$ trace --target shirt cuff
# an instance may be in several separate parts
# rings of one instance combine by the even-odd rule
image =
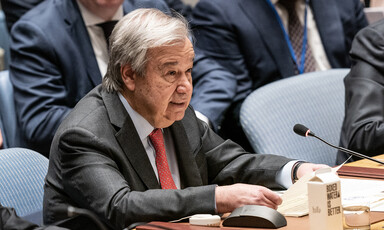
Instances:
[[[297,161],[298,160],[293,160],[295,161],[291,161],[284,165],[278,173],[277,172],[276,178],[276,182],[281,185],[288,189],[293,183],[292,182],[291,174],[292,174],[293,167]]]

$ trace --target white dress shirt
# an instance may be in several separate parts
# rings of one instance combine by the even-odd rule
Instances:
[[[326,55],[320,36],[311,8],[308,5],[307,10],[307,27],[308,43],[311,48],[312,52],[316,65],[316,71],[321,71],[326,70],[331,68],[331,66]],[[277,12],[278,13],[288,34],[288,19],[289,15],[285,7],[278,3],[280,0],[270,0],[275,7]],[[296,3],[295,8],[300,21],[303,26],[304,24],[305,0],[298,0]]]
[[[79,0],[77,0],[82,17],[86,26],[98,65],[102,78],[106,74],[109,57],[108,53],[107,42],[104,36],[103,31],[101,27],[97,26],[97,24],[105,22],[105,20],[95,15],[89,11],[86,7],[81,4]],[[123,8],[121,5],[111,20],[120,20],[123,16]]]

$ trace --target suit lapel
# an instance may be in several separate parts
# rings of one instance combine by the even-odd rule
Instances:
[[[67,8],[63,10],[64,15],[64,19],[68,26],[67,29],[71,35],[73,42],[77,47],[80,53],[83,57],[84,62],[86,66],[83,68],[87,70],[88,76],[93,84],[95,86],[101,83],[102,76],[101,75],[95,55],[93,49],[89,36],[88,32],[86,28],[76,1],[77,0],[69,0],[64,3]]]
[[[341,20],[341,16],[339,12],[336,4],[334,1],[324,0],[314,0],[309,2],[313,12],[317,27],[321,37],[322,43],[330,63],[332,67],[338,66],[338,60],[339,56],[336,52],[339,50],[346,50],[344,41],[345,41],[344,37],[343,28]],[[344,52],[341,54],[345,55]],[[344,60],[343,56],[341,59]]]
[[[183,126],[182,122],[176,122],[169,128],[171,131],[173,140],[174,140],[176,154],[177,156],[181,182],[181,188],[199,186],[203,185],[202,178],[199,176],[200,174],[199,170],[194,157],[195,157],[189,143],[184,126]]]
[[[278,22],[274,13],[268,4],[266,0],[239,0],[240,9],[241,8],[258,31],[271,55],[274,59],[276,63],[278,69],[279,69],[282,77],[291,76],[295,74],[291,57],[288,47],[284,39],[284,34]]]
[[[152,169],[152,166],[149,160],[146,152],[142,144],[138,134],[130,117],[125,109],[116,93],[110,94],[104,91],[102,93],[106,108],[110,117],[111,124],[117,127],[117,132],[115,136],[120,145],[120,146],[134,169],[142,181],[148,189],[159,189],[161,188],[158,182],[155,174]]]
[[[142,182],[150,189],[159,189],[161,188],[158,182],[155,174],[153,170],[152,171],[152,166],[145,150],[137,133],[132,121],[129,116],[127,116],[125,122],[120,131],[116,134],[116,138],[128,159],[135,170],[141,179]]]

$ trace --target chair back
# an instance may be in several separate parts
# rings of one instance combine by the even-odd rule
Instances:
[[[43,196],[44,192],[43,188],[44,184],[44,179],[47,173],[48,167],[48,159],[42,155],[32,150],[21,148],[10,148],[6,149],[0,150],[0,202],[3,206],[15,208],[17,214],[25,219],[40,225],[42,224]]]
[[[14,147],[18,147],[22,146],[23,140],[18,124],[13,95],[13,87],[10,81],[9,75],[9,71],[0,71],[0,118],[3,123],[3,128],[2,132],[4,141],[4,148]]]
[[[251,93],[246,99],[243,104],[240,113],[240,121],[245,133],[256,153],[282,155],[290,158],[303,160],[315,163],[321,163],[334,166],[336,161],[337,150],[330,147],[316,139],[309,137],[305,138],[294,133],[293,128],[295,124],[300,123],[306,126],[318,136],[338,146],[340,136],[341,128],[344,116],[344,104],[345,96],[343,79],[349,71],[349,69],[331,69],[331,70],[308,73],[288,78],[271,83],[260,88]]]

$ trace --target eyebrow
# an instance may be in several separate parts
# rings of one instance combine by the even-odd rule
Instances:
[[[178,64],[178,61],[174,61],[176,62],[167,62],[160,65],[161,69],[162,68],[169,66],[174,66]]]
[[[179,62],[177,61],[173,61],[175,62],[166,62],[162,64],[161,64],[157,67],[161,70],[169,66],[176,66]],[[193,56],[192,60],[191,58],[192,64],[193,62],[195,57]]]
[[[168,62],[161,64],[160,64],[157,66],[158,70],[162,71],[163,70],[170,66],[175,66],[179,63],[176,61],[174,62]]]

